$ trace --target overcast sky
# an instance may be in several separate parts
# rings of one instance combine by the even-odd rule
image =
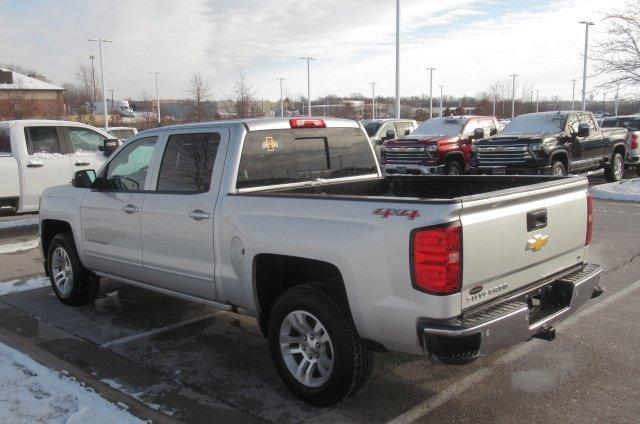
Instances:
[[[143,93],[155,96],[151,71],[160,71],[161,98],[182,98],[190,73],[199,71],[208,81],[215,99],[225,99],[239,71],[244,71],[260,97],[275,99],[279,97],[278,77],[286,78],[284,91],[291,96],[306,94],[306,64],[298,57],[310,55],[318,59],[311,64],[312,98],[329,93],[346,96],[357,91],[369,96],[371,80],[378,82],[377,95],[394,96],[395,58],[395,0],[170,0],[86,1],[0,0],[1,40],[0,61],[35,68],[57,84],[73,81],[73,73],[79,62],[89,63],[89,55],[97,53],[97,44],[85,41],[100,34],[115,42],[104,47],[107,88],[116,89],[115,98],[138,97]],[[540,97],[571,97],[571,78],[581,78],[584,29],[577,21],[589,18],[599,24],[593,27],[592,39],[596,41],[604,27],[600,22],[603,13],[623,6],[624,0],[509,1],[493,0],[402,0],[401,92],[403,96],[429,93],[426,65],[438,68],[434,74],[434,96],[442,83],[446,95],[471,95],[488,90],[491,83],[517,72],[520,83],[540,90]]]

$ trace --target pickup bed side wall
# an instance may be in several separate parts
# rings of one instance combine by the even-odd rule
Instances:
[[[254,315],[259,314],[253,267],[255,256],[259,254],[276,254],[317,260],[334,265],[341,273],[354,322],[361,336],[379,342],[389,349],[406,352],[419,353],[416,338],[416,317],[449,318],[460,314],[460,295],[432,296],[414,290],[411,285],[409,262],[409,234],[412,229],[457,220],[459,215],[459,204],[400,204],[382,201],[360,201],[262,197],[258,195],[230,195],[224,197],[221,212],[217,215],[219,234],[216,274],[218,301],[236,304]],[[420,210],[420,217],[410,221],[406,216],[381,217],[372,213],[376,208],[404,208]],[[233,257],[241,252],[236,237],[241,240],[245,255],[240,262]]]

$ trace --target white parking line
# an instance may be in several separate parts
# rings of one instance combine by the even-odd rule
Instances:
[[[388,422],[389,424],[412,423],[453,398],[458,396],[468,389],[477,384],[490,375],[493,370],[499,366],[517,359],[530,352],[537,344],[530,341],[515,348],[496,360],[491,366],[482,368],[452,384],[442,391]],[[590,315],[603,309],[610,304],[626,296],[640,288],[640,279],[627,287],[583,310],[570,317],[556,326],[559,328],[563,328],[572,324],[581,318]]]
[[[102,344],[101,347],[110,347],[115,345],[127,343],[131,341],[152,336],[163,332],[168,331],[175,329],[194,323],[201,321],[214,316],[220,312],[216,312],[187,320],[163,327],[135,334],[125,337],[113,340]]]

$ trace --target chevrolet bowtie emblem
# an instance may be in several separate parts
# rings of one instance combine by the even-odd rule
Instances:
[[[543,236],[541,235],[535,235],[534,238],[528,240],[526,250],[531,250],[535,252],[539,251],[540,250],[547,245],[549,237],[548,235]]]
[[[503,152],[507,149],[505,147],[501,146],[497,146],[495,149],[496,152]]]

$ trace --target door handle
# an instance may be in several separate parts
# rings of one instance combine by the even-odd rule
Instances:
[[[139,212],[139,208],[133,205],[130,205],[130,204],[123,207],[122,208],[123,211],[128,214],[131,214]]]
[[[91,164],[87,162],[77,162],[76,161],[75,166],[88,166]]]
[[[195,210],[191,212],[190,211],[189,216],[195,220],[199,220],[208,219],[212,216],[210,214],[201,210]]]
[[[42,167],[45,165],[42,163],[30,163],[25,166],[32,168]]]

